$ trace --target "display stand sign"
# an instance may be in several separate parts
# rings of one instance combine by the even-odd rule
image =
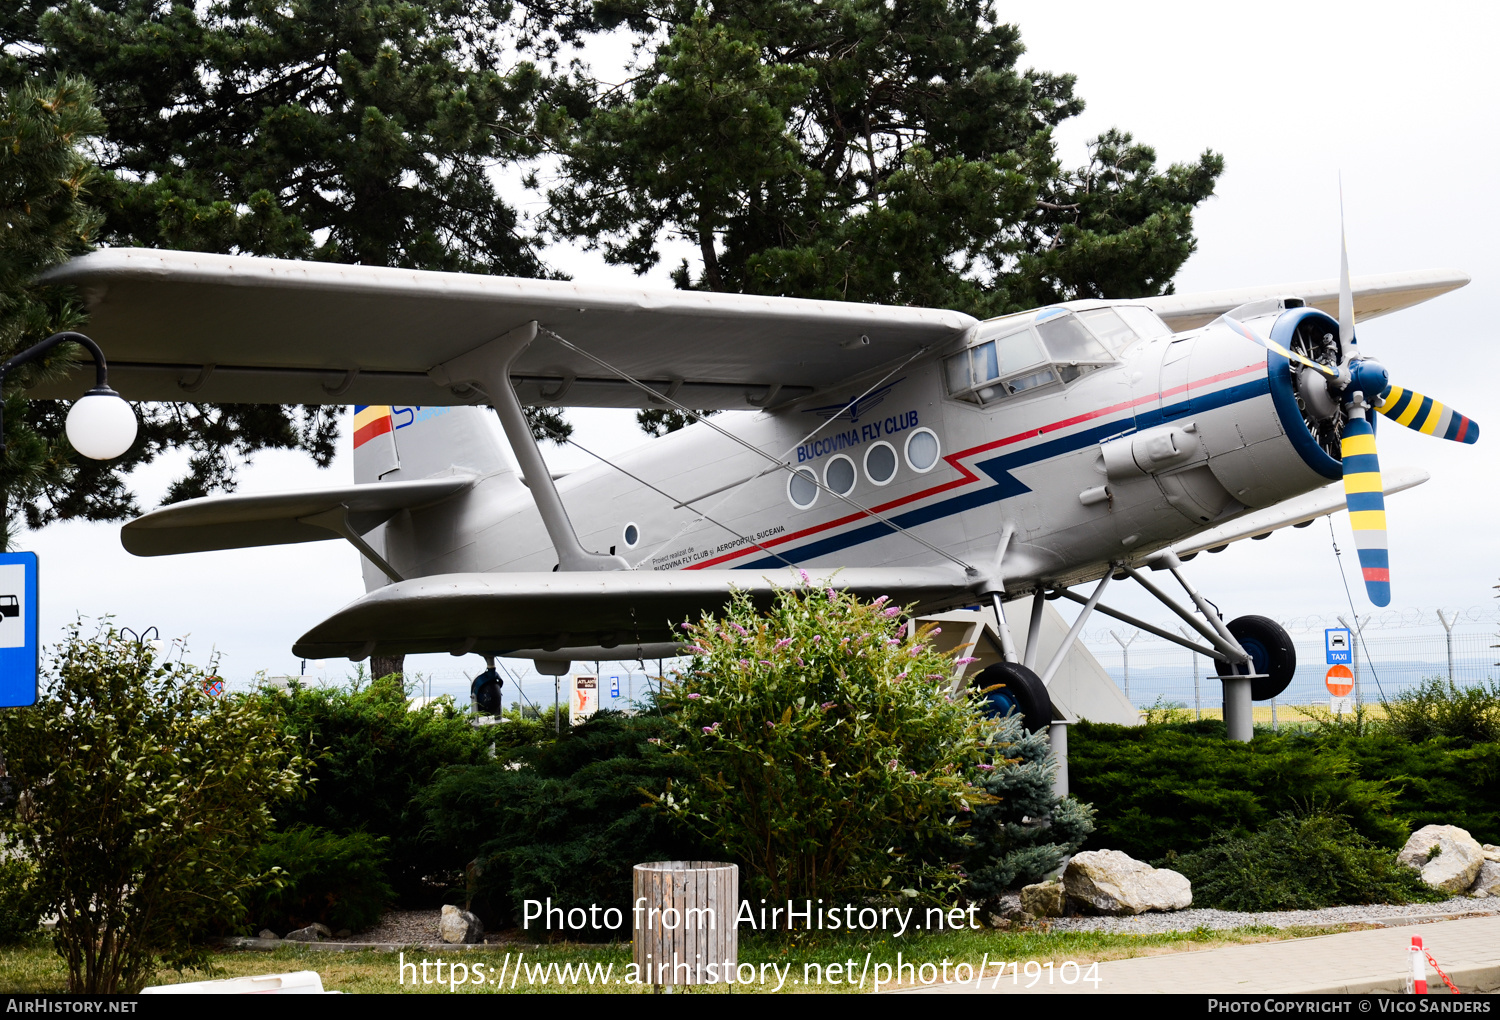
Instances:
[[[593,676],[575,676],[573,696],[570,703],[570,724],[577,725],[595,714],[599,706],[598,693],[598,678]]]
[[[1352,663],[1352,654],[1351,631],[1346,628],[1325,628],[1326,660],[1327,665],[1347,665]]]
[[[38,558],[34,552],[0,553],[0,707],[24,707],[33,705],[37,701],[39,668],[38,579]]]
[[[1352,710],[1352,699],[1349,695],[1353,688],[1354,682],[1353,673],[1347,665],[1335,664],[1329,668],[1325,677],[1325,685],[1329,691],[1331,711],[1339,715]]]
[[[610,691],[612,700],[618,700],[621,696],[621,686],[620,682],[621,678],[617,675],[610,676]]]

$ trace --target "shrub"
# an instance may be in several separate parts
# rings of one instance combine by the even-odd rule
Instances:
[[[1074,791],[1098,810],[1098,828],[1086,845],[1122,850],[1144,860],[1201,849],[1217,833],[1245,836],[1309,801],[1341,815],[1365,838],[1394,850],[1403,844],[1411,828],[1430,823],[1459,825],[1483,842],[1500,842],[1500,743],[1467,745],[1453,737],[1414,742],[1377,727],[1327,726],[1311,732],[1258,733],[1252,743],[1227,742],[1221,721],[1207,721],[1133,728],[1081,722],[1070,731],[1070,774]]]
[[[685,777],[683,765],[662,752],[656,742],[672,730],[672,722],[655,713],[628,716],[604,711],[564,733],[561,739],[520,748],[485,764],[444,767],[419,798],[433,839],[477,865],[466,891],[478,913],[492,923],[520,919],[522,900],[551,898],[556,905],[618,907],[628,916],[633,864],[651,860],[701,858],[708,852],[696,839],[679,832],[651,801],[651,795],[665,793],[669,779]]]
[[[779,899],[849,899],[901,890],[935,899],[960,889],[975,808],[992,802],[981,781],[987,766],[1009,766],[1002,726],[983,717],[977,702],[948,696],[954,663],[927,643],[928,632],[903,636],[898,607],[863,603],[849,594],[811,587],[779,591],[763,616],[743,594],[732,601],[723,619],[684,624],[694,655],[690,668],[662,691],[661,701],[674,715],[673,754],[688,766],[689,778],[676,784],[661,803],[703,838],[746,869],[743,891]]]
[[[385,879],[387,839],[362,832],[340,835],[312,826],[298,825],[269,836],[259,851],[260,871],[267,873],[279,868],[278,881],[264,883],[251,898],[250,916],[256,928],[269,928],[281,934],[319,921],[335,931],[347,928],[355,932],[373,926],[395,894]]]
[[[1194,905],[1245,911],[1312,909],[1338,905],[1442,900],[1444,895],[1428,888],[1414,869],[1398,864],[1393,852],[1364,838],[1343,817],[1315,811],[1300,815],[1282,814],[1251,835],[1218,832],[1205,848],[1158,862],[1181,872],[1192,882]]]
[[[309,788],[274,806],[279,827],[311,826],[342,834],[365,832],[388,838],[386,878],[400,899],[411,904],[433,901],[440,887],[461,871],[465,862],[423,833],[424,816],[412,799],[430,783],[435,772],[445,766],[486,761],[492,744],[513,739],[528,740],[542,731],[538,725],[472,727],[470,714],[444,699],[412,712],[399,676],[370,681],[356,680],[346,687],[315,688],[293,684],[288,690],[263,689],[258,696],[285,718],[285,729],[314,763]]]
[[[1035,882],[1059,866],[1065,857],[1075,852],[1094,829],[1094,809],[1070,797],[1059,801],[1052,792],[1054,762],[1045,732],[1026,733],[1020,717],[1012,715],[1001,723],[992,752],[999,766],[986,770],[981,766],[980,788],[995,799],[975,806],[969,832],[974,842],[965,855],[965,869],[969,879],[965,895],[980,900],[994,898],[1013,886]]]
[[[35,867],[26,858],[10,855],[4,848],[0,848],[0,946],[16,944],[28,941],[39,933],[42,912],[35,887]]]
[[[1421,741],[1439,737],[1454,738],[1470,744],[1500,741],[1500,683],[1492,682],[1459,688],[1452,681],[1430,676],[1420,684],[1382,703],[1387,715],[1385,726],[1393,735],[1409,741]]]
[[[43,693],[34,707],[0,713],[0,745],[5,748],[8,770],[27,800],[8,820],[17,848],[36,864],[34,887],[42,910],[58,913],[53,943],[68,965],[70,991],[97,994],[136,991],[162,962],[176,969],[205,962],[208,950],[194,937],[216,922],[236,923],[244,913],[243,898],[256,882],[256,850],[271,821],[268,804],[297,786],[302,765],[269,705],[256,698],[208,696],[203,671],[181,663],[158,661],[149,645],[122,641],[112,629],[84,640],[76,623],[48,669]]]

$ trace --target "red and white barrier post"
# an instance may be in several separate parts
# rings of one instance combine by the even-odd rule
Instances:
[[[1426,967],[1426,959],[1421,936],[1412,936],[1410,951],[1411,965],[1411,987],[1414,994],[1423,995],[1427,994]]]

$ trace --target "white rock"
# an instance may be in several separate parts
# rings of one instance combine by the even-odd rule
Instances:
[[[1186,877],[1175,871],[1154,868],[1119,851],[1100,850],[1081,852],[1072,858],[1063,877],[1067,896],[1091,912],[1110,915],[1139,914],[1148,911],[1168,911],[1186,908],[1192,903],[1191,885]]]
[[[1420,870],[1423,881],[1434,889],[1455,894],[1467,891],[1475,879],[1485,859],[1482,846],[1465,830],[1454,826],[1427,825],[1411,836],[1397,858],[1398,862]]]
[[[315,923],[306,927],[290,932],[285,936],[286,940],[312,942],[317,942],[331,935],[331,930],[326,926],[320,923]]]
[[[483,941],[484,927],[478,916],[450,904],[443,905],[439,926],[439,936],[442,941],[452,944],[477,943]]]
[[[1482,864],[1473,883],[1469,886],[1468,894],[1473,897],[1480,898],[1488,896],[1495,896],[1500,897],[1500,864],[1486,859]]]

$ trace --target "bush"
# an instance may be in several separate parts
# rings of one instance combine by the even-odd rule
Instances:
[[[1414,742],[1377,727],[1326,726],[1310,732],[1258,733],[1252,743],[1227,742],[1221,721],[1133,727],[1081,722],[1070,731],[1070,772],[1074,793],[1095,805],[1100,822],[1087,847],[1120,849],[1143,861],[1204,848],[1215,834],[1247,836],[1280,815],[1314,802],[1342,816],[1366,839],[1389,848],[1400,848],[1413,827],[1431,823],[1459,825],[1483,842],[1500,842],[1500,743],[1467,745],[1453,737]]]
[[[122,641],[112,629],[85,640],[75,624],[48,669],[42,695],[34,707],[0,713],[0,739],[9,772],[26,799],[7,820],[17,848],[36,865],[34,886],[41,909],[58,914],[53,943],[68,965],[70,991],[97,994],[137,991],[161,963],[178,969],[206,962],[208,949],[196,937],[214,923],[238,923],[244,912],[244,898],[256,882],[256,849],[271,823],[268,804],[298,787],[302,765],[271,708],[257,698],[211,696],[204,691],[205,672],[184,664],[157,660],[150,645]]]
[[[444,699],[412,712],[399,676],[370,681],[356,680],[346,687],[315,688],[293,684],[288,690],[263,689],[258,696],[284,717],[286,730],[314,763],[309,789],[274,806],[279,827],[310,826],[341,834],[365,832],[388,838],[386,880],[403,902],[413,905],[435,902],[443,886],[460,873],[466,861],[423,833],[424,815],[412,801],[442,767],[487,761],[492,743],[531,739],[542,731],[538,725],[471,727],[471,716]]]
[[[1065,857],[1077,851],[1094,828],[1094,809],[1070,797],[1059,801],[1051,790],[1055,765],[1045,731],[1027,733],[1019,716],[1013,715],[1002,721],[991,752],[1001,767],[981,768],[980,788],[994,799],[975,806],[969,832],[974,842],[963,858],[969,882],[964,894],[973,899],[989,900],[1016,886],[1036,882],[1059,866]]]
[[[281,871],[277,881],[264,884],[251,899],[250,916],[255,928],[269,928],[281,934],[319,922],[334,930],[359,931],[374,925],[395,896],[385,877],[387,839],[360,832],[340,835],[312,826],[298,825],[271,835],[259,850],[261,872]]]
[[[10,855],[0,846],[0,947],[28,941],[39,934],[42,911],[35,888],[35,867],[25,858]]]
[[[1445,899],[1444,895],[1428,888],[1414,869],[1398,864],[1393,852],[1361,836],[1344,818],[1319,811],[1300,815],[1282,814],[1248,837],[1227,832],[1217,833],[1205,848],[1158,862],[1181,872],[1192,882],[1194,905],[1244,911],[1311,909],[1348,904],[1421,902]]]
[[[781,898],[846,901],[901,890],[936,901],[963,889],[964,862],[981,870],[989,863],[973,861],[975,809],[994,803],[987,774],[1020,766],[1042,775],[1039,745],[1029,747],[1030,761],[1009,758],[1017,731],[984,717],[976,700],[949,697],[954,663],[927,643],[928,631],[904,637],[897,607],[863,603],[851,595],[811,587],[779,591],[765,615],[744,595],[734,598],[723,619],[684,624],[694,657],[690,668],[660,696],[677,723],[670,750],[688,767],[689,779],[676,783],[661,803],[704,839],[746,869],[743,893]],[[995,832],[985,850],[1019,850],[1023,837]],[[1038,823],[1050,813],[1038,804]]]
[[[1493,681],[1462,688],[1443,678],[1432,677],[1383,704],[1387,717],[1384,727],[1397,737],[1409,741],[1423,741],[1438,737],[1452,738],[1471,744],[1500,741],[1500,683]]]
[[[669,779],[685,777],[683,765],[661,752],[657,743],[674,725],[658,714],[623,715],[602,712],[555,740],[520,748],[485,764],[443,768],[419,798],[433,839],[476,865],[465,893],[476,911],[492,924],[520,919],[522,900],[551,898],[556,905],[618,907],[628,916],[633,865],[650,860],[702,858],[709,852],[696,839],[678,832],[650,798],[666,791]]]

